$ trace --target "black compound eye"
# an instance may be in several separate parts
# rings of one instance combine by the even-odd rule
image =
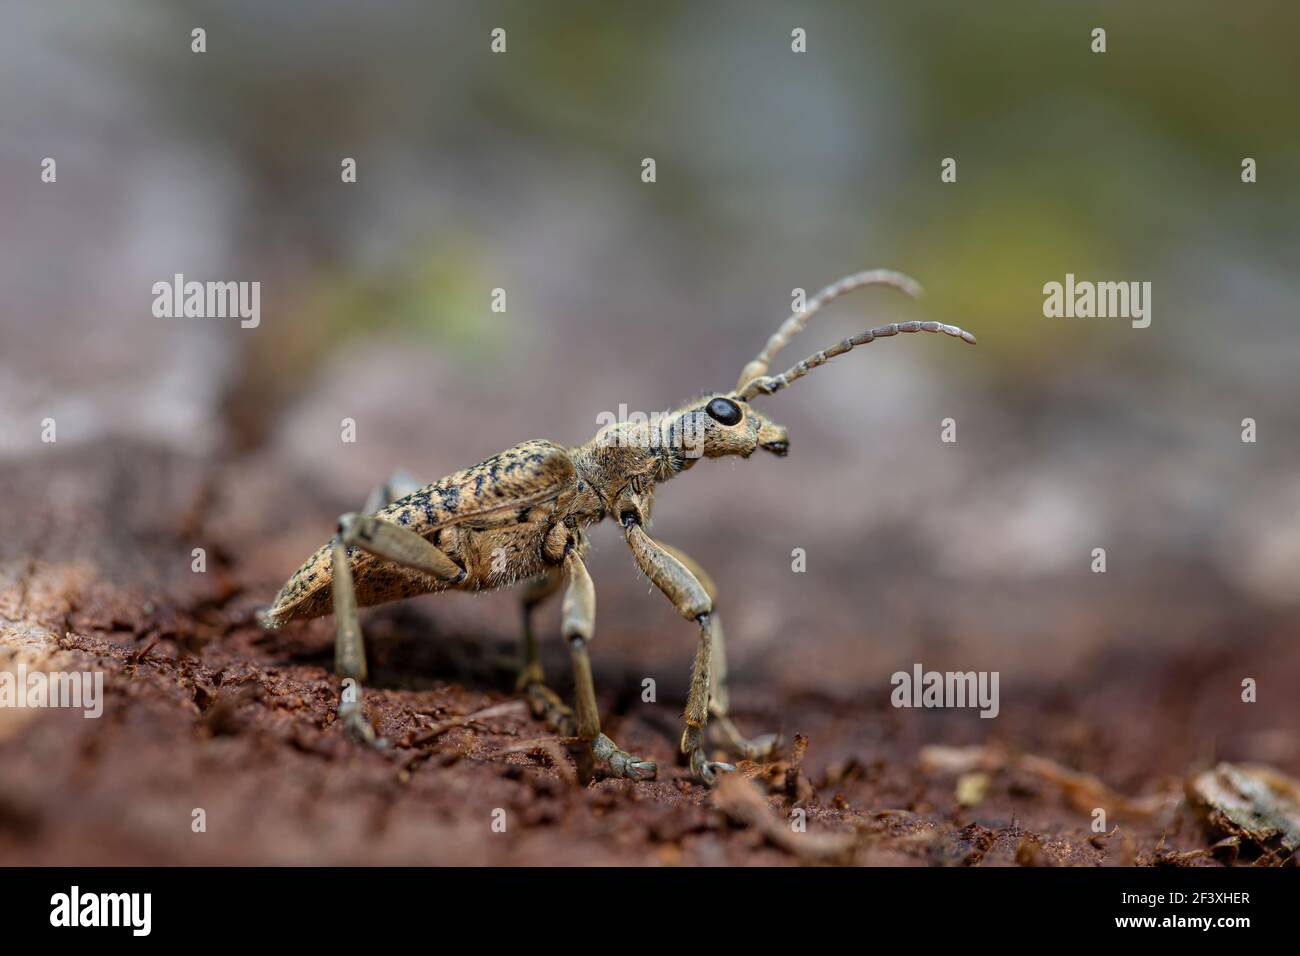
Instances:
[[[738,405],[729,399],[723,398],[715,398],[708,403],[706,411],[710,417],[724,425],[731,426],[738,424],[742,418],[742,412]]]

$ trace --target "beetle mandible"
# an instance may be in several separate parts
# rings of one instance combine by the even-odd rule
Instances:
[[[883,269],[848,275],[820,291],[776,330],[757,357],[745,366],[734,389],[688,402],[654,425],[642,421],[609,423],[587,443],[567,449],[546,440],[526,441],[475,466],[423,486],[397,475],[374,492],[361,512],[340,516],[337,534],[306,561],[259,616],[266,628],[333,613],[336,625],[335,672],[356,682],[343,693],[338,715],[351,737],[374,746],[386,746],[363,715],[361,686],[368,673],[357,608],[444,590],[485,591],[527,581],[523,596],[523,654],[516,688],[527,696],[532,711],[564,736],[575,736],[614,777],[654,778],[656,764],[623,750],[601,731],[588,651],[594,628],[595,592],[583,559],[588,543],[584,528],[608,517],[619,523],[638,567],[699,631],[680,745],[694,775],[708,784],[733,765],[707,759],[704,732],[711,716],[733,751],[755,761],[769,758],[780,744],[775,734],[745,739],[729,718],[723,634],[713,581],[690,557],[646,533],[656,486],[691,468],[701,457],[750,456],[757,448],[784,457],[789,447],[786,431],[752,406],[753,399],[776,393],[834,357],[879,338],[913,332],[940,332],[975,344],[972,334],[943,323],[913,321],[872,328],[812,355],[777,376],[767,374],[773,358],[821,307],[855,289],[880,283],[917,296],[920,286],[907,276]],[[570,649],[575,685],[575,707],[570,709],[545,685],[531,620],[534,607],[568,583],[562,606],[562,631]]]

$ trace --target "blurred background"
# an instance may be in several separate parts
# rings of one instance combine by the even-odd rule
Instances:
[[[790,309],[791,294],[870,266],[905,270],[928,290],[918,302],[879,288],[836,303],[782,354],[779,368],[866,326],[915,318],[958,324],[979,336],[977,349],[935,335],[891,339],[844,357],[762,406],[791,432],[791,457],[705,463],[658,493],[653,533],[700,559],[722,587],[737,701],[763,681],[841,699],[884,701],[895,669],[999,669],[1005,716],[1035,700],[1121,712],[1131,731],[1163,700],[1186,747],[1300,767],[1291,692],[1274,685],[1227,736],[1217,736],[1246,676],[1293,673],[1300,590],[1300,459],[1296,329],[1300,204],[1300,60],[1294,53],[1300,10],[1294,4],[714,3],[138,2],[5,3],[0,41],[0,456],[44,469],[40,420],[56,419],[59,456],[114,459],[118,481],[103,496],[67,473],[40,508],[9,504],[5,558],[21,561],[35,539],[57,558],[60,529],[116,509],[122,487],[167,489],[159,448],[196,466],[209,480],[194,538],[217,542],[249,605],[268,601],[284,578],[397,466],[431,481],[532,436],[572,445],[591,437],[601,411],[656,411],[733,381]],[[684,688],[695,636],[647,585],[611,525],[594,531],[600,664]],[[1066,276],[1152,283],[1152,324],[1043,317],[1043,286]],[[261,322],[155,319],[151,286],[173,277],[261,282]],[[516,630],[516,602],[455,596],[427,603],[427,617],[506,639]],[[1141,752],[1150,742],[1118,729],[1109,743]],[[118,513],[119,541],[131,541],[141,522]],[[58,184],[41,183],[42,158],[57,159]],[[1243,157],[1258,161],[1258,183],[1241,183]],[[488,49],[494,27],[508,31],[505,55]],[[957,183],[939,181],[943,158],[957,159]],[[341,419],[356,419],[357,443],[340,442]],[[356,158],[357,183],[339,181],[343,158]],[[1107,53],[1089,50],[1095,26],[1107,29]],[[206,29],[206,54],[190,52],[192,28]],[[792,29],[807,30],[807,53],[791,53]],[[791,573],[792,548],[806,550],[807,573]],[[1242,443],[1242,419],[1257,420],[1258,442]],[[657,182],[641,182],[642,158],[656,159]],[[1089,570],[1096,547],[1107,549],[1107,573]],[[956,419],[956,443],[939,441],[946,417]],[[507,311],[491,311],[492,289],[506,290]],[[971,714],[970,733],[994,732]]]

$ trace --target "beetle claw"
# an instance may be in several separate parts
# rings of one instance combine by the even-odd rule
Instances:
[[[717,772],[731,772],[736,770],[735,765],[729,763],[709,760],[706,756],[703,748],[696,748],[690,754],[690,767],[693,774],[707,785],[712,786],[716,781]]]

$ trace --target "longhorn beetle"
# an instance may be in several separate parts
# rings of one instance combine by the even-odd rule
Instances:
[[[856,288],[881,283],[916,296],[921,290],[912,278],[878,269],[850,275],[821,290],[777,329],[758,356],[744,367],[735,389],[686,402],[654,427],[642,421],[608,423],[587,443],[567,449],[546,440],[526,441],[479,464],[422,487],[398,475],[371,494],[363,512],[341,515],[336,536],[307,560],[259,617],[266,628],[333,612],[336,626],[335,670],[346,682],[338,713],[351,737],[373,746],[386,746],[363,716],[361,687],[368,673],[356,608],[444,590],[485,591],[528,580],[523,596],[523,653],[517,684],[535,715],[566,736],[577,736],[585,747],[584,764],[602,761],[613,776],[647,780],[656,774],[656,764],[623,750],[601,731],[588,651],[594,628],[595,592],[583,559],[588,543],[584,528],[609,516],[619,523],[638,567],[699,630],[680,746],[694,774],[708,784],[731,765],[707,759],[704,732],[710,714],[734,752],[756,761],[770,757],[780,744],[776,734],[746,740],[729,719],[722,625],[714,606],[718,594],[709,576],[686,554],[647,535],[655,486],[691,468],[700,457],[750,456],[757,448],[784,457],[789,447],[786,431],[751,405],[755,398],[774,394],[834,357],[880,338],[911,332],[941,332],[975,344],[973,334],[938,322],[909,321],[870,329],[816,353],[776,376],[766,374],[774,357],[821,307]],[[531,623],[533,609],[567,582],[562,608],[562,631],[571,651],[577,714],[546,686]]]

